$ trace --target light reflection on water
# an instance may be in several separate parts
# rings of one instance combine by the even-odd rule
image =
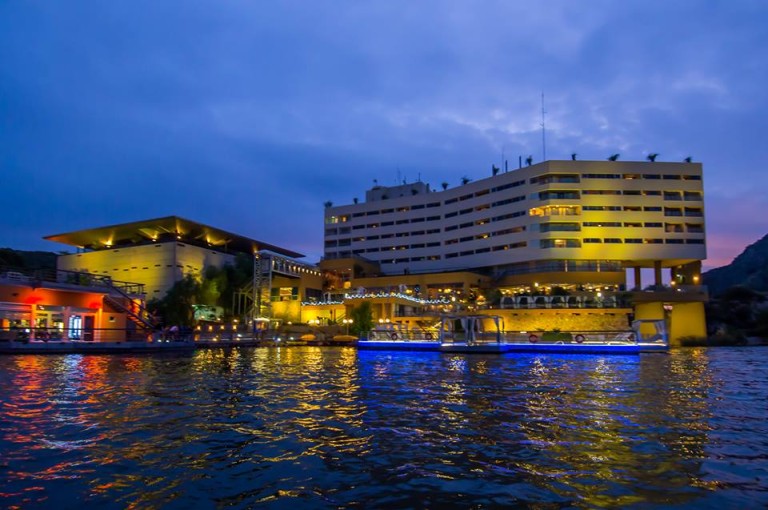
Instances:
[[[618,356],[518,355],[493,356],[358,352],[351,348],[294,348],[205,350],[186,356],[8,356],[0,358],[0,507],[184,508],[251,507],[351,508],[532,506],[539,508],[586,507],[752,507],[768,504],[768,353],[759,349],[681,350],[668,355]]]

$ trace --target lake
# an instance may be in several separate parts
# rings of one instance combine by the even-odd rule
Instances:
[[[436,353],[365,352],[346,347],[284,347],[200,350],[186,355],[21,355],[0,357],[0,508],[279,508],[764,508],[768,500],[768,348],[701,348],[635,356],[577,355],[452,355]]]

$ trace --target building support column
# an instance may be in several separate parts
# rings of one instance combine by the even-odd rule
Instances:
[[[662,281],[661,266],[661,261],[656,260],[658,261],[654,261],[654,284],[657,286],[661,286],[663,285]]]

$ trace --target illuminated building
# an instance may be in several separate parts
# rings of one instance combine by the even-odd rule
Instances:
[[[74,340],[100,342],[109,341],[145,340],[152,329],[144,310],[143,289],[141,285],[113,280],[83,273],[65,271],[33,270],[24,272],[12,271],[0,272],[0,340],[10,341],[49,340]]]
[[[546,310],[559,312],[543,321],[551,324],[569,315],[583,315],[588,308],[594,316],[620,312],[642,319],[667,315],[671,320],[672,337],[705,335],[703,309],[706,293],[699,285],[702,260],[706,257],[702,165],[694,163],[592,161],[548,161],[440,191],[431,190],[428,184],[420,182],[389,187],[376,186],[366,192],[365,202],[325,208],[324,268],[337,275],[341,289],[399,288],[427,299],[446,294],[446,288],[471,306],[476,306],[479,294],[494,290],[501,293],[499,308],[516,309],[519,321]],[[653,272],[652,292],[635,292],[627,296],[627,270],[633,273],[636,291],[643,291],[642,268]],[[671,272],[670,285],[665,285],[663,273]]]
[[[322,279],[320,271],[314,266],[296,261],[292,257],[302,257],[301,253],[175,216],[170,216],[47,236],[45,239],[77,247],[77,253],[60,255],[57,260],[58,269],[84,272],[109,278],[136,282],[145,286],[147,299],[162,298],[173,285],[188,275],[200,278],[207,267],[234,264],[236,256],[243,254],[253,259],[255,271],[254,284],[259,291],[248,288],[235,297],[240,312],[251,317],[265,315],[297,320],[300,314],[299,305],[301,299],[321,295]]]

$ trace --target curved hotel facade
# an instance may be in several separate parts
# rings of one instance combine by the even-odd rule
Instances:
[[[402,282],[429,281],[430,276],[466,272],[478,274],[478,286],[494,288],[508,294],[550,294],[556,290],[575,294],[598,290],[597,295],[649,288],[663,291],[664,271],[671,272],[665,292],[632,295],[634,316],[669,314],[672,301],[686,322],[698,326],[686,329],[693,334],[703,334],[703,302],[707,297],[699,286],[701,262],[706,257],[702,165],[697,163],[590,161],[547,161],[436,192],[423,182],[388,187],[376,186],[366,192],[366,202],[325,208],[324,266],[339,269],[349,265],[345,278],[352,289],[369,275],[352,269],[364,262],[374,263],[376,277]],[[627,271],[634,276],[634,286],[627,286]],[[377,284],[368,277],[367,286]],[[424,295],[423,284],[416,288]]]
[[[424,183],[407,184],[391,188],[375,187],[367,192],[365,203],[326,208],[325,217],[325,257],[329,259],[361,256],[379,263],[383,274],[471,270],[484,270],[495,276],[536,275],[557,274],[559,278],[579,280],[576,276],[569,278],[565,273],[592,273],[599,282],[599,273],[623,273],[626,267],[683,267],[685,278],[698,278],[698,265],[706,256],[702,172],[701,164],[570,161],[550,161],[437,192]]]

